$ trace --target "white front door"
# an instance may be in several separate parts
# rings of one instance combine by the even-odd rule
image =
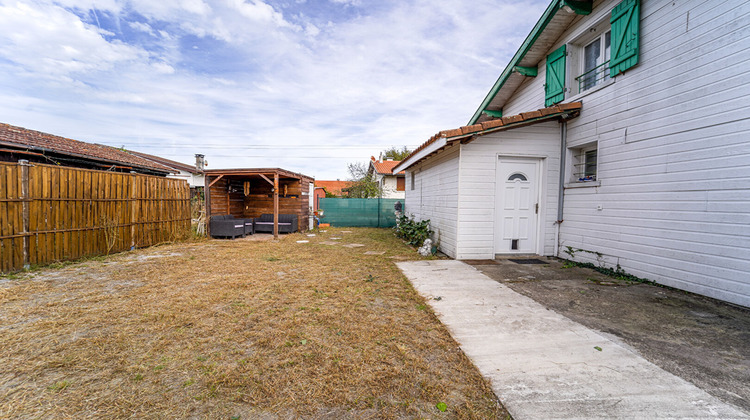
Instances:
[[[496,216],[495,231],[495,254],[537,253],[537,224],[539,208],[538,188],[539,174],[539,159],[498,157],[495,211]]]

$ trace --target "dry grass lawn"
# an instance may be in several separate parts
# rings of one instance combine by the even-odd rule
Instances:
[[[290,418],[507,418],[486,382],[393,263],[394,259],[414,259],[418,256],[385,229],[351,229],[351,234],[331,229],[312,238],[299,233],[283,237],[279,242],[240,240],[167,245],[0,279],[0,418]],[[441,401],[448,407],[444,413],[435,408]],[[365,255],[365,251],[383,251],[384,255]],[[342,245],[354,243],[366,246],[349,248]]]

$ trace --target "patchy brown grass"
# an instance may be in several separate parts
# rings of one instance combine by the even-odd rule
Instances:
[[[0,279],[0,417],[34,417],[241,418],[506,418],[508,413],[498,403],[487,384],[421,298],[393,264],[394,259],[416,258],[415,252],[393,237],[389,230],[353,229],[351,234],[332,229],[315,237],[292,234],[277,242],[238,240],[161,246],[11,278]],[[339,242],[365,244],[358,248],[320,244],[333,236],[343,237]],[[445,414],[436,409],[438,401],[448,404]],[[367,251],[384,251],[385,255],[363,255]]]

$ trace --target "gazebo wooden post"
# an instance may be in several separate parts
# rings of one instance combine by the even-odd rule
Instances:
[[[273,232],[275,241],[278,239],[278,227],[279,205],[279,175],[277,171],[274,174],[274,223]]]

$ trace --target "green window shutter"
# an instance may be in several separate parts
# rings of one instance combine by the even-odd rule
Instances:
[[[565,98],[565,81],[566,59],[566,45],[564,45],[547,56],[546,65],[545,103],[546,108],[547,107],[560,102]]]
[[[639,0],[625,0],[616,6],[612,11],[610,20],[611,24],[611,56],[609,64],[610,72],[610,76],[613,77],[638,64],[639,48],[639,42],[640,4]]]

